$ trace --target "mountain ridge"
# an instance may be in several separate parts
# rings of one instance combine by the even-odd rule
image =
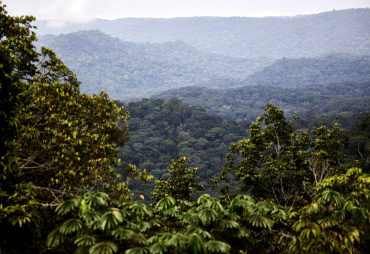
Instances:
[[[318,56],[323,54],[337,52],[364,54],[370,54],[370,9],[351,9],[290,17],[271,17],[259,18],[237,17],[203,17],[163,19],[147,18],[125,18],[114,20],[97,20],[84,24],[70,24],[60,28],[48,27],[48,21],[35,21],[38,28],[38,34],[45,34],[52,33],[56,34],[82,30],[89,30],[98,29],[112,36],[127,41],[156,43],[181,40],[203,51],[236,57],[245,57],[249,58],[260,57],[267,57],[277,59],[285,57],[293,58]]]

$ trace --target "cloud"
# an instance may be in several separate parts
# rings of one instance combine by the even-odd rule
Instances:
[[[33,15],[40,19],[59,20],[59,22],[54,21],[49,24],[52,26],[61,26],[66,23],[83,23],[91,20],[95,18],[100,18],[113,19],[125,17],[166,17],[207,16],[251,16],[255,17],[270,16],[290,16],[300,14],[318,13],[335,9],[339,10],[349,8],[363,8],[370,7],[370,0],[313,0],[309,1],[305,0],[262,0],[258,1],[252,0],[102,0],[2,0],[2,2],[8,6],[9,14],[14,15]]]
[[[89,0],[53,0],[55,1],[50,1],[47,5],[42,7],[39,11],[40,15],[44,19],[57,19],[65,22],[78,23],[82,23],[87,22],[95,18],[94,13],[88,12],[89,6]]]

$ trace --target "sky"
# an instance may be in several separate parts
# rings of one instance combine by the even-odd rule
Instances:
[[[96,18],[110,19],[114,19],[126,17],[148,17],[163,18],[182,17],[205,16],[222,16],[226,17],[231,16],[253,17],[276,16],[292,16],[300,14],[310,14],[328,11],[355,8],[366,8],[370,7],[370,0],[2,0],[3,4],[7,5],[7,10],[10,15],[18,16],[23,15],[32,15],[39,19],[52,19],[74,23],[81,23],[89,21]]]

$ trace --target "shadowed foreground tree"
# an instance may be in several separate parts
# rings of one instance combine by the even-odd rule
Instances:
[[[115,180],[120,177],[114,172],[120,162],[118,156],[118,146],[122,145],[128,140],[126,120],[128,116],[122,107],[117,107],[114,101],[110,100],[105,92],[91,96],[80,93],[78,79],[51,50],[43,48],[41,53],[37,53],[33,43],[36,39],[31,22],[36,18],[30,17],[13,17],[8,15],[4,6],[0,4],[0,55],[1,98],[0,107],[1,129],[0,214],[0,251],[6,253],[31,253],[40,252],[44,246],[42,236],[54,222],[52,206],[58,205],[65,199],[78,196],[88,191],[102,188],[115,197],[131,198],[126,185]],[[19,237],[23,239],[20,244]]]
[[[312,198],[311,191],[312,187],[316,185],[326,178],[336,173],[340,152],[341,144],[339,140],[339,135],[341,131],[337,126],[330,130],[325,127],[321,127],[312,132],[312,136],[306,131],[300,135],[296,134],[293,125],[293,121],[288,121],[285,116],[283,111],[275,106],[270,102],[265,109],[266,113],[257,118],[257,122],[253,123],[249,129],[250,137],[231,145],[231,153],[227,155],[228,163],[224,168],[219,176],[211,180],[216,187],[220,181],[231,182],[228,178],[230,173],[235,175],[236,180],[240,180],[243,184],[242,190],[246,191],[256,198],[273,199],[276,203],[285,207],[292,206],[296,203],[300,196],[304,195],[308,199]],[[226,187],[222,190],[225,195],[223,199],[230,200],[228,189],[230,187]],[[296,121],[300,117],[295,117]]]

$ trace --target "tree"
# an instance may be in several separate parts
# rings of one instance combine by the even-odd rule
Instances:
[[[21,164],[17,167],[17,172],[23,180],[32,178],[34,186],[43,193],[43,205],[58,204],[64,196],[75,196],[87,190],[108,187],[108,182],[117,177],[115,170],[119,163],[118,152],[118,146],[122,145],[128,140],[126,120],[128,116],[122,107],[117,107],[114,101],[110,100],[105,92],[91,96],[80,93],[77,78],[56,56],[51,50],[42,49],[40,66],[36,76],[29,82],[26,90],[32,102],[23,109],[21,120],[22,135],[17,142],[17,148]]]
[[[38,213],[38,201],[36,198],[36,192],[30,183],[21,181],[17,174],[15,174],[15,170],[19,164],[19,159],[16,153],[16,140],[20,134],[20,124],[21,111],[29,102],[25,96],[26,84],[26,79],[34,75],[36,71],[36,66],[34,63],[38,56],[32,43],[36,40],[35,33],[30,29],[34,28],[30,23],[35,19],[31,16],[21,17],[13,17],[8,15],[4,5],[0,3],[0,114],[0,221],[1,228],[0,237],[0,252],[5,251],[12,251],[16,246],[18,251],[26,250],[30,238],[26,236],[31,232],[36,233],[33,229],[37,223],[39,218]],[[12,238],[15,234],[23,239],[22,243]]]
[[[250,138],[237,141],[239,142],[231,145],[231,153],[227,155],[228,163],[224,168],[219,176],[211,180],[215,186],[220,180],[228,182],[228,177],[229,173],[234,173],[236,180],[243,181],[243,190],[248,192],[255,197],[266,199],[273,199],[276,203],[285,207],[293,206],[299,196],[304,195],[309,198],[308,194],[311,194],[311,188],[332,174],[339,158],[341,145],[339,140],[340,128],[334,127],[331,131],[323,126],[312,132],[313,138],[312,142],[307,130],[300,135],[296,134],[292,121],[287,121],[282,110],[269,103],[265,109],[266,113],[257,118],[257,122],[252,124],[249,129]],[[228,187],[222,189],[226,199],[231,200],[228,196]],[[300,117],[294,117],[296,120]]]
[[[119,163],[118,147],[127,141],[127,114],[122,107],[117,107],[114,101],[110,100],[105,92],[91,96],[80,93],[78,79],[51,50],[43,48],[41,53],[37,53],[33,43],[36,39],[32,24],[33,17],[10,17],[1,4],[0,9],[1,26],[0,36],[1,40],[0,47],[1,60],[0,67],[1,87],[0,118],[5,124],[1,126],[0,200],[1,250],[10,252],[14,249],[24,252],[36,252],[32,247],[39,248],[43,243],[34,243],[40,235],[47,233],[39,227],[47,227],[52,213],[47,207],[56,205],[69,197],[76,197],[89,190],[104,189],[114,195],[119,196],[128,192],[127,186],[115,180],[120,176],[114,172]],[[21,245],[15,236],[23,235],[24,240]],[[40,205],[47,208],[40,209]]]
[[[147,245],[147,240],[145,236],[145,232],[150,230],[153,225],[150,220],[152,216],[152,213],[145,204],[134,202],[128,202],[122,203],[115,200],[111,200],[107,194],[103,192],[90,192],[83,195],[78,199],[73,199],[66,201],[59,206],[56,210],[59,216],[63,216],[66,218],[64,222],[50,233],[47,239],[47,245],[50,247],[63,247],[66,243],[68,239],[73,238],[75,253],[88,253],[92,254],[107,253],[115,253],[119,250],[124,250],[136,248],[145,248]]]
[[[218,180],[228,181],[227,176],[233,171],[237,180],[242,180],[244,184],[244,189],[251,193],[254,197],[269,198],[274,199],[278,204],[286,207],[294,203],[295,199],[295,193],[302,188],[298,185],[303,182],[304,169],[301,165],[302,161],[299,155],[300,149],[304,148],[309,144],[309,140],[299,139],[298,135],[294,134],[294,129],[292,121],[287,121],[282,110],[270,103],[265,110],[266,112],[261,117],[257,118],[257,122],[252,124],[249,129],[250,137],[249,139],[240,140],[236,143],[231,145],[231,153],[227,155],[228,163],[223,170],[218,178],[215,179],[217,184]],[[240,162],[237,158],[238,154],[240,157]],[[235,166],[234,162],[238,163]]]
[[[153,191],[153,198],[156,202],[163,198],[167,196],[171,196],[178,200],[186,200],[191,201],[197,191],[205,190],[203,186],[195,181],[194,177],[197,172],[197,168],[187,168],[188,160],[186,157],[182,157],[179,159],[173,159],[168,169],[171,176],[168,180],[156,181],[156,186]]]

